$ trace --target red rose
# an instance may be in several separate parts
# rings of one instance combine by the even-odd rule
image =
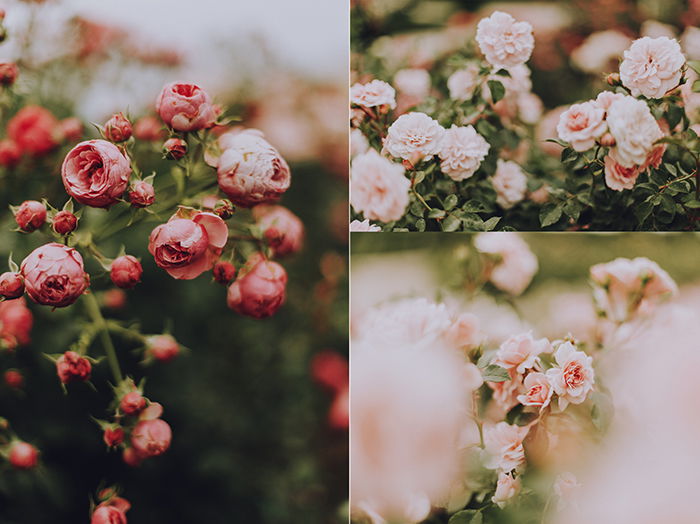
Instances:
[[[300,219],[290,211],[284,207],[276,205],[259,205],[253,208],[253,215],[258,226],[264,231],[264,235],[275,255],[279,257],[295,253],[301,249],[304,235],[304,226]]]
[[[117,287],[124,288],[131,288],[140,282],[143,271],[141,264],[138,259],[130,255],[124,255],[115,259],[111,265],[110,276],[112,281]]]
[[[146,406],[146,400],[139,391],[132,391],[123,396],[120,402],[120,410],[127,415],[134,415],[142,411]]]
[[[41,227],[46,222],[47,211],[45,205],[39,201],[29,200],[23,202],[16,211],[15,216],[16,223],[22,231],[31,232]]]
[[[147,353],[157,360],[164,362],[174,359],[180,353],[180,347],[176,340],[170,335],[164,334],[149,337],[147,343]]]
[[[25,280],[26,291],[33,300],[39,304],[57,307],[65,307],[75,302],[85,291],[89,284],[89,276],[85,272],[81,255],[74,249],[55,242],[38,247],[27,256],[22,263],[20,270]]]
[[[235,276],[236,272],[236,268],[231,262],[223,261],[219,261],[214,265],[213,270],[214,279],[219,283],[223,285],[227,285]]]
[[[61,382],[65,384],[72,382],[88,381],[90,377],[92,366],[88,359],[73,351],[66,351],[56,362],[57,373]]]
[[[256,262],[252,268],[230,285],[227,294],[227,301],[228,307],[241,314],[259,319],[271,316],[285,303],[286,293],[287,274],[282,266],[272,261],[262,260]]]
[[[38,106],[25,106],[8,122],[7,131],[8,137],[16,143],[22,153],[39,156],[43,155],[51,151],[58,145],[61,132],[59,123],[52,113],[46,109]]]
[[[4,378],[5,382],[9,387],[18,389],[22,387],[24,383],[24,378],[22,374],[17,370],[11,369],[4,372]]]
[[[158,119],[152,116],[146,116],[136,121],[133,132],[134,136],[139,140],[148,141],[159,141],[164,137],[165,131],[162,125]]]
[[[122,428],[117,426],[118,427],[110,427],[106,428],[103,435],[103,439],[105,443],[108,447],[115,447],[120,445],[124,441],[125,433]]]
[[[30,334],[33,323],[33,316],[31,311],[27,308],[24,297],[0,302],[0,343],[11,349],[19,345],[27,345],[30,341]]]
[[[23,295],[25,286],[24,285],[24,279],[20,273],[12,272],[5,272],[0,275],[0,295],[6,299],[14,299]]]
[[[182,158],[186,155],[188,147],[186,142],[182,139],[173,137],[165,141],[163,145],[163,151],[167,158],[178,160]]]
[[[132,126],[130,121],[120,112],[111,117],[105,124],[103,132],[106,139],[112,142],[118,143],[127,141],[132,135]]]
[[[13,140],[5,139],[0,141],[0,166],[8,168],[13,168],[19,163],[21,156],[21,151],[18,145]]]
[[[60,211],[54,215],[52,223],[53,229],[58,235],[66,235],[72,232],[76,229],[78,221],[77,217],[73,213],[63,210],[65,211]]]
[[[136,452],[143,457],[149,457],[162,455],[170,446],[172,435],[171,428],[166,422],[161,419],[153,419],[139,422],[132,431],[131,436],[131,443]]]
[[[129,200],[132,206],[142,208],[147,207],[153,204],[155,200],[155,193],[153,185],[147,182],[138,179],[132,186],[132,188],[129,193]]]

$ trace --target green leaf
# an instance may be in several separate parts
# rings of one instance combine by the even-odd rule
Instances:
[[[571,199],[564,204],[563,208],[563,212],[574,221],[577,221],[579,217],[582,210],[581,204],[577,200]]]
[[[449,211],[453,209],[457,204],[458,203],[458,199],[457,195],[453,194],[450,194],[445,198],[444,203],[444,209]]]
[[[441,223],[442,230],[447,232],[451,232],[455,231],[459,229],[461,225],[461,220],[453,215],[448,215]]]
[[[510,376],[507,370],[495,364],[491,364],[482,370],[482,376],[484,381],[493,382],[502,382],[510,380]]]
[[[692,69],[699,74],[700,74],[700,61],[696,60],[691,60],[687,62],[687,65]]]
[[[414,186],[420,183],[425,179],[426,173],[423,171],[417,171],[414,176],[413,178],[413,182]]]
[[[496,103],[502,99],[505,95],[505,88],[503,84],[499,81],[495,80],[490,80],[487,82],[490,92],[493,103]]]
[[[692,87],[692,91],[698,93],[696,92],[700,92],[700,80],[695,80],[693,83]]]
[[[415,224],[417,231],[422,232],[424,232],[426,228],[426,223],[424,219],[423,218],[419,218],[416,222]]]
[[[562,208],[560,205],[548,204],[543,207],[540,211],[539,216],[540,222],[542,227],[546,227],[556,223],[561,218],[562,212]]]
[[[682,106],[673,104],[669,106],[667,113],[667,121],[671,129],[675,128],[681,120],[684,113],[684,110]]]
[[[693,209],[700,209],[700,201],[693,199],[683,204],[686,208]]]
[[[485,221],[483,225],[484,231],[492,231],[497,226],[500,221],[501,217],[492,217]]]
[[[497,128],[486,120],[482,119],[477,123],[476,128],[477,132],[481,135],[486,138],[490,137],[497,132]]]
[[[483,524],[483,514],[478,510],[466,509],[468,510],[463,510],[456,513],[449,519],[448,524]]]
[[[439,218],[443,218],[446,216],[446,212],[444,210],[436,208],[432,208],[428,213],[428,218],[439,219]]]

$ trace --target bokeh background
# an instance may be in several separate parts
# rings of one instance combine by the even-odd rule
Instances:
[[[128,293],[127,306],[111,314],[118,319],[140,321],[144,333],[160,333],[167,327],[189,351],[173,362],[143,370],[131,345],[115,339],[125,372],[139,378],[147,373],[146,396],[165,405],[164,419],[173,427],[173,444],[167,454],[134,470],[123,464],[118,453],[107,453],[98,427],[87,417],[105,418],[110,395],[106,365],[95,366],[96,392],[79,384],[63,395],[52,364],[41,354],[63,352],[82,329],[72,308],[54,311],[30,305],[35,318],[31,344],[13,354],[0,354],[0,367],[18,367],[26,377],[22,392],[0,385],[0,415],[8,417],[19,436],[41,448],[41,470],[19,473],[4,465],[0,471],[0,521],[7,524],[88,522],[89,498],[103,482],[120,484],[133,506],[127,516],[132,523],[191,522],[336,523],[347,519],[347,431],[329,426],[330,395],[311,380],[310,361],[323,348],[347,355],[347,140],[347,5],[343,2],[285,2],[155,1],[93,2],[84,0],[4,2],[8,39],[0,48],[2,60],[18,60],[21,70],[16,88],[28,101],[49,108],[59,119],[77,115],[85,122],[103,122],[115,111],[128,111],[133,118],[152,112],[156,95],[167,80],[196,81],[248,127],[259,127],[291,164],[292,186],[281,202],[299,216],[306,226],[305,250],[283,263],[289,275],[288,302],[271,320],[255,321],[236,315],[225,307],[225,289],[204,276],[189,282],[175,281],[156,267],[147,251],[147,236],[161,216],[116,235],[104,249],[116,253],[122,244],[143,261],[144,282]],[[59,177],[60,163],[70,145],[49,156],[22,164],[18,172],[1,171],[0,180],[0,257],[4,259],[13,251],[18,261],[43,239],[11,232],[14,225],[8,205],[43,196],[56,205],[66,201]],[[170,169],[159,157],[159,145],[143,144],[144,171]],[[109,284],[105,275],[92,280],[99,299]],[[1,134],[14,109],[10,107],[0,118]],[[87,271],[99,273],[92,261]]]

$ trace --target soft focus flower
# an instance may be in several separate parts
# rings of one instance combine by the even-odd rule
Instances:
[[[700,28],[692,26],[687,26],[681,37],[681,45],[684,52],[688,59],[693,60],[700,60]]]
[[[501,382],[485,382],[492,391],[492,399],[495,404],[494,415],[488,417],[492,420],[499,420],[505,417],[506,413],[511,409],[518,404],[518,396],[523,393],[523,376],[519,374],[513,368],[509,370],[509,379]]]
[[[404,159],[414,164],[421,160],[431,157],[439,153],[445,130],[438,122],[424,113],[412,112],[400,116],[389,128],[382,149],[392,156]]]
[[[113,289],[106,290],[103,296],[103,300],[105,307],[112,309],[119,309],[123,308],[126,304],[126,295],[124,291],[120,289]]]
[[[538,360],[538,356],[542,353],[551,351],[551,345],[547,339],[543,339],[535,340],[531,333],[529,332],[512,336],[502,343],[497,352],[494,363],[508,370],[515,369],[519,374],[523,374],[527,370],[533,368]]]
[[[394,86],[402,93],[418,99],[423,99],[429,95],[431,84],[430,74],[427,70],[419,68],[403,69],[397,72],[394,77]]]
[[[440,166],[442,171],[455,181],[465,180],[475,173],[488,153],[490,146],[486,140],[470,125],[465,127],[459,127],[453,124],[451,128],[445,131],[438,155],[441,161]]]
[[[447,81],[447,85],[449,92],[451,98],[456,100],[465,101],[471,99],[475,89],[479,82],[479,67],[475,64],[470,64],[467,68],[458,70],[451,74]]]
[[[155,142],[160,140],[166,135],[162,125],[156,117],[152,116],[145,116],[136,121],[133,130],[133,135],[139,140]]]
[[[45,223],[47,212],[45,205],[39,201],[29,200],[23,202],[19,207],[15,213],[15,220],[18,226],[22,231],[31,232],[39,228]]]
[[[114,144],[100,139],[81,142],[66,155],[62,165],[62,176],[64,187],[69,195],[82,204],[94,207],[106,208],[117,202],[126,189],[131,171],[130,162]]]
[[[20,371],[14,369],[6,370],[3,376],[6,385],[11,388],[17,389],[21,388],[24,384],[24,377]]]
[[[8,460],[13,467],[17,469],[33,469],[38,463],[38,458],[39,452],[35,447],[28,443],[20,441],[14,441],[10,446],[8,456]]]
[[[289,187],[291,182],[291,174],[287,164],[274,147],[266,141],[262,132],[254,129],[232,131],[224,134],[219,139],[219,146],[223,152],[218,161],[217,169],[219,186],[226,195],[236,204],[246,207],[250,207],[257,204],[276,201]]]
[[[180,346],[174,337],[168,334],[162,334],[149,337],[147,340],[146,349],[147,355],[151,356],[155,359],[161,362],[169,362],[179,355],[180,351]]]
[[[512,207],[517,203],[524,199],[527,189],[527,177],[520,166],[515,162],[498,159],[496,171],[491,180],[497,195],[497,202],[502,208],[508,209]]]
[[[66,351],[56,362],[56,368],[59,379],[64,384],[89,380],[92,368],[90,361],[86,358],[73,351]]]
[[[235,276],[236,272],[236,268],[231,262],[225,261],[218,261],[214,266],[212,270],[215,281],[223,285],[227,285]]]
[[[475,248],[480,252],[501,257],[489,275],[489,279],[494,286],[514,296],[520,295],[527,288],[538,269],[537,259],[525,241],[515,233],[487,233],[476,235],[474,242]]]
[[[324,350],[315,354],[310,363],[311,374],[314,380],[321,385],[331,391],[337,394],[347,388],[349,380],[349,368],[347,359],[336,352],[331,350]]]
[[[65,307],[75,302],[85,291],[89,284],[89,277],[84,270],[82,257],[77,250],[58,243],[49,243],[35,249],[23,260],[20,270],[24,278],[27,293],[36,303],[57,307]]]
[[[476,40],[487,61],[495,68],[511,68],[524,63],[528,61],[534,48],[534,38],[531,25],[527,22],[517,22],[511,15],[496,10],[491,16],[480,21],[477,28]]]
[[[542,116],[544,109],[544,105],[540,97],[531,92],[519,94],[517,98],[518,112],[520,118],[524,123],[532,125],[537,124]]]
[[[240,314],[260,319],[271,316],[284,304],[286,297],[287,274],[283,267],[275,262],[267,260],[256,260],[249,269],[244,272],[229,286],[227,294],[227,306]]]
[[[378,107],[384,109],[394,109],[396,105],[394,88],[387,83],[376,79],[366,84],[361,84],[357,83],[352,86],[350,94],[351,103],[368,108]]]
[[[104,137],[108,140],[112,142],[118,143],[127,141],[132,135],[132,126],[130,121],[120,112],[111,117],[105,124],[103,129]]]
[[[645,20],[640,27],[640,36],[655,38],[663,36],[673,40],[676,35],[676,30],[674,26],[660,22],[656,20]]]
[[[606,184],[611,190],[620,191],[633,188],[638,177],[642,170],[639,166],[625,167],[617,162],[613,154],[609,154],[604,158],[605,172],[605,178]]]
[[[151,183],[141,180],[137,180],[133,184],[129,192],[129,201],[132,206],[142,208],[152,205],[155,201],[155,189]]]
[[[21,151],[18,145],[12,140],[8,139],[0,140],[0,166],[11,168],[15,167],[19,162],[21,158]]]
[[[501,508],[505,507],[508,501],[519,494],[521,487],[521,482],[519,478],[515,478],[510,474],[501,472],[499,474],[495,492],[491,500]]]
[[[122,255],[113,260],[110,270],[110,277],[112,281],[117,287],[124,288],[131,288],[140,282],[143,271],[141,264],[138,259],[131,255]]]
[[[299,218],[285,207],[276,205],[267,205],[263,204],[254,207],[252,211],[256,223],[263,233],[275,256],[280,257],[296,253],[301,249],[304,237],[304,228],[303,224]]]
[[[66,141],[70,142],[74,142],[78,141],[82,137],[83,131],[83,125],[80,119],[76,117],[71,117],[63,119],[59,123],[60,129]]]
[[[19,69],[15,63],[11,62],[0,62],[0,85],[4,86],[8,86],[13,85],[15,81],[19,74]]]
[[[353,220],[350,224],[350,232],[381,232],[381,227],[377,225],[370,223],[369,219],[366,219],[362,221],[357,220]]]
[[[644,164],[648,155],[654,148],[654,142],[663,137],[663,133],[646,103],[629,96],[623,98],[615,101],[611,104],[607,114],[607,121],[610,132],[614,138],[616,145],[612,150],[618,163],[624,167],[631,167]]]
[[[163,145],[163,150],[166,157],[174,160],[178,160],[182,158],[186,155],[188,149],[187,142],[182,139],[176,137],[172,137],[165,141]]]
[[[146,406],[146,400],[139,391],[132,391],[125,394],[120,401],[119,407],[122,412],[127,415],[135,415],[142,411]]]
[[[364,135],[360,129],[355,128],[351,131],[350,136],[350,147],[351,149],[350,154],[351,158],[364,153],[369,149],[369,144],[367,139]]]
[[[17,298],[19,299],[7,300],[0,302],[0,346],[5,347],[13,348],[19,345],[25,345],[29,343],[30,339],[30,334],[33,322],[33,317],[31,312],[27,307],[24,298]]]
[[[525,393],[517,397],[518,401],[525,406],[535,406],[541,409],[547,407],[550,403],[553,391],[547,376],[543,373],[538,372],[528,373],[523,382]]]
[[[20,273],[12,272],[5,272],[0,275],[0,296],[6,299],[14,299],[23,295],[25,286],[24,285],[24,279]]]
[[[167,271],[173,278],[188,280],[195,278],[213,267],[228,239],[228,229],[225,223],[217,215],[207,212],[198,212],[191,218],[180,218],[176,212],[167,223],[157,226],[151,233],[149,240],[149,252],[153,255],[157,265]]]
[[[162,455],[169,448],[172,437],[171,427],[161,419],[153,419],[140,421],[131,432],[131,444],[136,451],[138,453],[144,457],[149,457]]]
[[[349,390],[347,387],[335,395],[328,415],[328,420],[330,427],[341,430],[346,430],[349,426]]]
[[[358,156],[353,159],[351,171],[350,194],[350,203],[356,211],[364,214],[366,219],[387,222],[400,219],[409,203],[409,192],[410,182],[404,175],[405,170],[401,165],[393,162],[381,156],[375,150],[371,150],[366,153]]]
[[[612,62],[621,57],[626,49],[631,45],[632,41],[629,37],[617,30],[612,29],[610,30],[596,32],[588,36],[584,42],[571,52],[571,59],[574,65],[584,72],[593,74],[605,72]]]
[[[620,65],[620,77],[624,86],[628,88],[635,97],[640,95],[656,99],[664,97],[667,92],[677,87],[682,77],[685,58],[677,41],[663,36],[656,38],[644,37],[634,41],[630,48],[624,52],[624,59]]]
[[[64,210],[56,213],[52,220],[52,227],[55,232],[60,235],[66,235],[72,232],[77,228],[78,219],[74,213]]]
[[[186,132],[195,131],[210,127],[214,124],[217,116],[210,97],[202,88],[195,84],[173,82],[164,86],[156,101],[156,111],[165,124],[177,131]]]
[[[468,351],[479,345],[482,341],[483,335],[480,330],[480,322],[477,316],[470,313],[461,313],[454,318],[450,327],[445,334],[445,339],[453,346],[463,351]]]
[[[607,130],[607,126],[605,122],[605,111],[592,101],[582,103],[573,105],[561,115],[557,130],[560,139],[569,143],[574,150],[581,152],[586,151],[594,146],[597,139],[603,135]]]
[[[38,106],[30,105],[22,108],[9,121],[7,125],[7,135],[19,148],[23,154],[41,156],[53,150],[58,144],[61,133],[59,122],[49,110]]]
[[[554,391],[558,396],[559,410],[564,410],[569,403],[580,404],[585,401],[595,382],[595,373],[592,366],[592,358],[576,348],[570,341],[561,343],[554,354],[557,366],[546,371],[546,375],[549,380]]]
[[[510,425],[505,422],[500,422],[496,424],[489,424],[484,426],[484,445],[489,458],[485,465],[488,469],[496,469],[506,473],[516,469],[525,462],[525,453],[523,445],[523,441],[529,432],[529,426],[522,427],[515,425]]]
[[[558,498],[557,507],[559,511],[566,509],[566,507],[570,506],[574,498],[576,493],[582,486],[578,481],[575,475],[569,472],[565,472],[560,474],[559,474],[555,480],[553,487],[554,492]]]

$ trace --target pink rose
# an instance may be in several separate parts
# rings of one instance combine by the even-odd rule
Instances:
[[[533,406],[541,409],[547,407],[550,403],[553,391],[548,379],[544,373],[534,372],[528,374],[525,378],[524,383],[525,393],[517,397],[518,401],[525,406]]]
[[[607,112],[607,111],[614,102],[622,99],[626,96],[620,93],[615,93],[611,91],[604,91],[599,93],[595,100],[595,104],[600,108]]]
[[[477,171],[490,149],[490,145],[472,126],[460,127],[454,125],[445,131],[440,150],[438,154],[441,161],[440,166],[442,171],[455,181],[461,181],[470,177]]]
[[[175,160],[179,160],[185,156],[188,148],[187,143],[185,140],[176,137],[172,137],[164,142],[163,147],[163,151],[166,157]]]
[[[634,41],[629,49],[624,52],[624,59],[620,65],[620,77],[622,84],[630,90],[632,95],[636,97],[642,95],[648,98],[657,99],[663,98],[668,92],[679,86],[685,64],[685,58],[677,41],[664,36],[656,38],[644,37]]]
[[[65,157],[62,167],[62,179],[67,193],[80,203],[93,207],[107,208],[117,202],[126,189],[131,171],[130,162],[114,144],[100,139],[80,142]]]
[[[244,207],[251,207],[257,204],[276,201],[289,188],[291,181],[291,175],[288,165],[275,148],[266,141],[263,134],[254,128],[241,131],[234,131],[226,133],[219,138],[219,146],[223,152],[218,160],[217,169],[219,187],[234,203]]]
[[[280,257],[298,252],[302,246],[304,235],[304,226],[300,219],[290,211],[284,207],[275,205],[257,205],[252,211],[257,224],[264,233],[265,238],[272,249],[275,256]]]
[[[538,356],[542,353],[551,352],[551,346],[549,342],[546,338],[538,340],[534,339],[531,332],[529,332],[510,337],[502,343],[497,352],[496,357],[493,363],[498,365],[508,370],[515,369],[517,373],[522,374],[527,370],[533,368],[538,361]]]
[[[15,216],[15,221],[21,230],[27,232],[31,232],[39,228],[45,223],[47,212],[45,205],[39,201],[29,200],[23,202],[17,209]]]
[[[216,282],[223,285],[227,285],[235,276],[236,272],[236,268],[231,262],[223,261],[218,261],[214,266],[212,270],[214,278]]]
[[[25,280],[26,290],[29,296],[37,303],[56,307],[65,307],[75,302],[85,291],[89,284],[89,276],[84,270],[83,259],[77,250],[58,243],[49,243],[35,249],[23,260],[20,270]]]
[[[132,206],[140,208],[148,207],[154,203],[155,199],[155,191],[153,185],[143,180],[138,180],[134,182],[129,193],[129,200]]]
[[[124,288],[131,288],[140,282],[143,271],[141,264],[138,259],[130,255],[124,255],[114,259],[111,265],[110,272],[110,277],[112,281],[117,287]]]
[[[135,415],[143,411],[146,407],[146,400],[139,391],[130,391],[123,396],[120,401],[119,407],[122,413],[126,415]]]
[[[136,121],[133,131],[133,135],[139,140],[148,141],[157,141],[165,137],[165,131],[158,119],[152,116],[146,116]]]
[[[0,275],[0,296],[6,299],[14,299],[24,295],[24,279],[20,273],[12,272],[5,272]]]
[[[605,120],[605,110],[592,101],[582,103],[573,105],[561,115],[557,129],[559,137],[562,141],[568,142],[574,150],[581,152],[586,151],[594,146],[597,139],[607,132],[607,126]]]
[[[445,334],[445,339],[453,346],[462,350],[467,351],[477,346],[481,343],[482,337],[479,327],[479,320],[475,315],[468,313],[463,313],[455,318]]]
[[[592,365],[592,358],[576,348],[571,342],[566,341],[559,345],[555,353],[556,367],[547,370],[546,375],[554,391],[558,396],[560,410],[564,410],[569,403],[580,404],[585,401],[595,382],[595,375]]]
[[[23,108],[14,116],[9,121],[7,125],[7,137],[15,143],[23,153],[35,156],[41,156],[47,154],[57,146],[62,134],[59,122],[51,112],[42,107],[30,105]]]
[[[86,358],[73,351],[66,351],[56,362],[56,366],[57,374],[61,382],[65,384],[72,382],[79,382],[89,380],[92,368],[90,361]]]
[[[8,461],[15,469],[31,469],[37,466],[39,452],[33,445],[20,441],[14,441],[9,448]]]
[[[618,163],[615,159],[613,153],[606,155],[604,162],[605,164],[605,177],[606,185],[611,189],[617,191],[622,191],[626,189],[632,189],[634,186],[638,177],[643,170],[639,166],[625,167]]]
[[[156,360],[163,362],[168,362],[174,359],[180,352],[180,346],[173,336],[166,334],[150,336],[147,340],[147,355],[151,356]]]
[[[515,478],[512,474],[500,472],[499,474],[495,493],[492,498],[492,502],[499,506],[499,508],[504,508],[507,502],[517,495],[520,491],[521,487],[521,482],[519,478]]]
[[[456,71],[448,78],[447,82],[450,98],[461,101],[465,101],[471,99],[475,89],[479,82],[479,67],[475,64],[469,64],[467,68]]]
[[[78,220],[77,216],[66,209],[55,214],[52,221],[52,227],[55,232],[60,235],[67,235],[72,232],[77,228]]]
[[[534,39],[532,26],[527,22],[517,22],[511,15],[496,10],[490,17],[482,19],[478,24],[476,38],[479,47],[488,62],[495,68],[511,68],[525,63],[530,57],[534,47]]]
[[[514,296],[522,294],[528,287],[538,269],[538,261],[525,241],[515,233],[503,232],[501,233],[483,233],[476,236],[474,242],[475,247],[479,252],[494,256],[495,265],[491,271],[489,279],[492,284],[499,289]]]
[[[27,345],[30,341],[30,334],[33,322],[33,315],[26,305],[25,299],[22,297],[17,299],[7,300],[0,302],[0,345],[9,348],[14,348],[20,345]]]
[[[487,382],[487,384],[492,391],[492,398],[496,405],[503,413],[503,415],[518,403],[518,397],[523,391],[523,376],[517,373],[514,367],[509,370],[509,379],[501,382]]]
[[[516,469],[525,462],[525,454],[523,445],[523,441],[529,432],[529,426],[522,427],[515,425],[510,425],[505,422],[498,423],[484,426],[484,439],[485,449],[489,457],[485,465],[488,469],[497,469],[503,472],[509,472]]]
[[[92,514],[91,523],[89,524],[127,524],[127,519],[123,511],[114,506],[108,505],[99,505]]]
[[[136,452],[143,457],[159,456],[166,452],[170,445],[172,437],[171,427],[161,419],[152,419],[139,422],[132,431],[131,436],[131,444]]]
[[[225,223],[217,215],[207,212],[198,212],[191,218],[181,218],[178,213],[172,216],[168,222],[157,227],[152,231],[149,241],[149,251],[154,257],[157,265],[167,271],[173,278],[186,280],[193,279],[213,267],[227,241],[228,235],[228,229]]]
[[[517,203],[523,200],[527,191],[527,177],[520,166],[515,162],[498,159],[496,171],[492,178],[492,183],[497,195],[496,202],[504,209],[508,209],[512,207]]]
[[[252,267],[238,277],[229,287],[227,295],[227,306],[240,314],[260,319],[271,316],[284,304],[286,297],[287,274],[283,267],[275,262],[266,260],[253,261]]]
[[[405,170],[402,165],[391,161],[381,156],[375,150],[371,150],[366,153],[357,156],[352,160],[350,190],[350,201],[353,208],[358,212],[363,213],[366,219],[387,222],[397,220],[403,216],[409,203],[409,193],[410,181],[404,176]]]
[[[366,219],[362,221],[357,220],[353,220],[350,224],[349,228],[350,232],[381,232],[381,227],[377,225],[370,223],[369,219]]]
[[[394,84],[399,91],[408,96],[419,101],[423,99],[429,95],[431,87],[431,81],[429,72],[424,69],[417,68],[413,69],[402,69],[397,72],[394,77]]]
[[[665,136],[649,107],[643,100],[639,100],[629,96],[624,96],[613,101],[607,112],[606,120],[611,134],[615,142],[615,146],[612,150],[618,163],[625,167],[631,168],[636,165],[643,165],[656,146],[655,142]]]
[[[389,128],[383,146],[383,151],[394,157],[405,159],[414,164],[424,159],[433,157],[439,153],[445,130],[438,122],[424,113],[418,112],[411,112],[400,116]]]
[[[156,101],[156,111],[165,124],[177,131],[185,132],[194,131],[210,127],[214,124],[217,117],[216,111],[208,94],[196,84],[179,83],[175,82],[164,86]]]
[[[130,121],[120,112],[111,117],[104,126],[103,133],[106,139],[112,142],[118,143],[127,141],[132,135],[132,126]]]
[[[366,84],[361,84],[357,83],[352,86],[350,95],[351,103],[357,105],[368,108],[378,107],[384,110],[392,109],[396,107],[395,95],[396,95],[394,88],[387,83],[376,79]]]

